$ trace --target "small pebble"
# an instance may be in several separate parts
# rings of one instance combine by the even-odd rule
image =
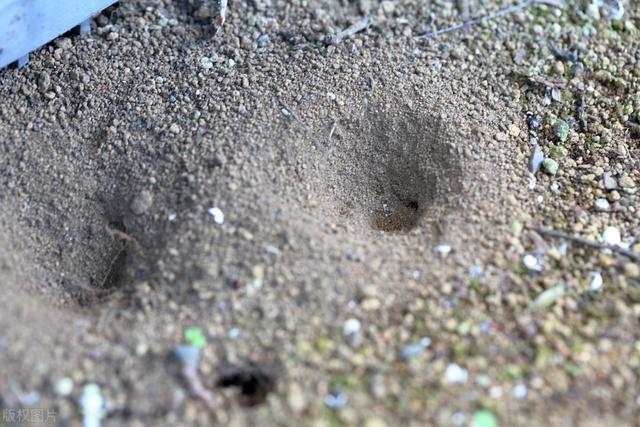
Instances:
[[[619,187],[615,179],[610,174],[606,173],[603,176],[603,184],[605,189],[609,191],[615,190]]]
[[[265,44],[269,42],[270,37],[266,34],[263,34],[258,37],[257,41],[260,46],[264,46]]]
[[[83,416],[83,427],[99,427],[101,423],[101,419],[105,416],[104,401],[99,386],[93,383],[89,383],[84,386],[82,394],[79,401]]]
[[[525,398],[528,392],[527,388],[525,384],[517,384],[513,389],[512,391],[513,395],[516,399],[521,400]]]
[[[235,339],[239,337],[240,335],[240,330],[237,328],[233,328],[228,331],[227,336],[231,339]]]
[[[174,134],[179,134],[181,129],[179,125],[175,123],[172,123],[169,128],[169,131]]]
[[[544,155],[540,146],[536,144],[533,148],[529,161],[528,166],[529,171],[534,174],[537,173],[544,160]]]
[[[527,124],[530,129],[534,130],[539,128],[541,124],[539,120],[534,116],[529,116],[527,119]]]
[[[495,135],[495,139],[499,142],[507,142],[509,138],[507,134],[503,132],[500,132]]]
[[[631,188],[635,187],[635,183],[634,180],[627,175],[623,175],[618,181],[618,185],[623,188]]]
[[[581,76],[584,72],[584,65],[580,62],[576,62],[571,65],[570,73],[571,72],[571,77],[577,77]]]
[[[286,117],[292,116],[291,115],[290,111],[286,108],[282,108],[281,111],[282,114]]]
[[[63,377],[56,381],[54,386],[54,390],[57,395],[62,396],[67,396],[71,394],[73,390],[74,384],[72,379],[67,377]]]
[[[361,323],[358,319],[352,318],[350,318],[344,323],[343,328],[343,335],[347,336],[358,333],[360,331],[361,327]]]
[[[603,278],[601,274],[597,272],[592,272],[590,273],[591,279],[591,281],[588,287],[588,290],[592,292],[597,292],[603,289]]]
[[[455,412],[452,416],[451,420],[453,425],[458,426],[463,425],[465,421],[466,417],[464,413],[460,412]]]
[[[365,427],[387,427],[387,424],[383,419],[375,417],[376,418],[369,418],[365,421],[364,426]]]
[[[601,198],[594,200],[594,206],[597,211],[609,211],[610,205],[607,199]]]
[[[448,382],[462,384],[467,382],[468,378],[468,371],[457,364],[451,364],[447,366],[445,372],[445,376]]]
[[[422,353],[425,349],[429,347],[431,343],[431,339],[427,337],[423,337],[419,342],[414,344],[410,344],[402,348],[400,355],[402,359],[408,359],[418,355]]]
[[[567,140],[569,133],[569,129],[570,131],[569,125],[564,121],[559,119],[555,121],[553,128],[556,136],[561,142],[565,142]]]
[[[557,285],[557,286],[547,289],[538,295],[535,300],[530,304],[531,308],[536,309],[545,308],[551,305],[559,298],[563,296],[566,292],[566,287],[563,285]]]
[[[553,176],[557,174],[558,168],[558,163],[554,160],[550,158],[545,158],[542,163],[542,165],[546,173]]]
[[[345,407],[348,402],[348,396],[343,393],[330,393],[325,396],[324,402],[326,406],[332,409],[339,409]]]
[[[534,272],[538,272],[542,271],[542,264],[539,259],[535,256],[531,254],[528,254],[523,257],[523,265],[530,271]]]
[[[211,215],[215,223],[219,224],[223,224],[224,222],[224,214],[221,209],[217,207],[213,207],[208,209],[209,216],[210,215]]]
[[[196,370],[198,365],[200,356],[200,349],[192,345],[180,345],[175,347],[173,351],[175,356],[182,365],[187,366]]]
[[[373,311],[378,309],[382,306],[379,300],[375,298],[365,298],[367,299],[363,300],[361,304],[363,309],[366,311]]]
[[[200,60],[200,64],[202,68],[207,69],[207,70],[213,68],[214,65],[212,60],[208,57],[202,57]]]
[[[489,396],[494,399],[500,399],[503,395],[503,390],[501,386],[497,385],[496,386],[492,386],[489,390]]]
[[[563,62],[559,61],[556,61],[554,65],[554,71],[557,75],[561,76],[564,75],[565,69]]]
[[[148,211],[151,206],[152,206],[153,202],[153,196],[151,192],[144,190],[139,193],[132,201],[130,207],[131,211],[136,215],[141,215]]]
[[[624,265],[624,271],[625,275],[631,278],[640,278],[640,267],[637,263],[631,262],[629,262]]]
[[[436,251],[443,255],[446,255],[450,253],[452,249],[453,248],[449,245],[445,244],[441,244],[437,246],[436,247]]]
[[[622,242],[620,231],[616,227],[610,226],[605,229],[602,235],[603,240],[606,244],[614,246],[619,246]]]

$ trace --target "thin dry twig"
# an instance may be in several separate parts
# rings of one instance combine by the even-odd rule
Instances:
[[[126,243],[130,243],[139,248],[140,246],[139,242],[133,237],[122,231],[112,227],[106,224],[106,231],[112,238],[122,240]]]
[[[213,397],[211,392],[204,386],[196,369],[187,365],[183,365],[181,372],[183,377],[189,388],[190,393],[195,397],[203,401],[208,408],[213,411],[214,407]]]
[[[511,72],[519,76],[528,80],[529,82],[541,85],[551,89],[556,88],[560,89],[566,87],[567,81],[561,78],[550,78],[542,76],[536,75],[529,75],[527,71],[520,67],[515,67],[511,69]]]
[[[510,14],[535,5],[538,4],[544,4],[557,7],[560,7],[564,4],[562,0],[528,0],[518,4],[498,11],[492,14],[469,20],[463,23],[458,24],[439,30],[422,34],[416,37],[416,40],[422,41],[453,31],[464,28],[469,28],[479,23],[487,21]]]
[[[603,244],[562,232],[541,227],[529,225],[526,225],[525,227],[542,235],[560,239],[568,240],[582,245],[597,249],[607,249],[627,257],[635,261],[640,261],[640,254],[634,252],[616,245]]]
[[[372,23],[371,19],[365,18],[355,23],[344,30],[340,32],[331,38],[331,44],[336,45],[340,44],[343,40],[353,36],[359,32],[366,30]]]
[[[328,138],[330,141],[336,129],[337,125],[337,121],[334,121],[328,137]]]
[[[228,1],[226,0],[217,0],[217,11],[213,19],[214,26],[216,27],[216,33],[218,33],[222,28],[226,20],[227,5]]]

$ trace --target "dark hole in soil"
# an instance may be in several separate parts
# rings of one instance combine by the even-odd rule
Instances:
[[[453,207],[462,189],[462,168],[452,143],[460,137],[451,121],[445,122],[440,116],[404,109],[398,111],[372,108],[362,118],[346,124],[344,151],[344,157],[337,153],[339,169],[335,181],[330,184],[332,190],[337,187],[339,202],[338,209],[341,215],[372,230],[390,233],[408,233],[417,228],[426,229],[431,233],[437,233],[437,223],[447,210]]]
[[[252,406],[260,404],[264,402],[268,394],[274,390],[275,386],[275,378],[254,365],[244,368],[233,367],[219,377],[215,385],[224,388],[237,388],[244,404],[248,406]]]

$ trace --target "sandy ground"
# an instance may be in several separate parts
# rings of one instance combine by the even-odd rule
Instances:
[[[24,70],[0,70],[0,365],[0,426],[20,409],[49,411],[51,425],[76,426],[87,416],[86,384],[98,385],[103,425],[362,426],[430,425],[519,426],[635,425],[639,422],[640,316],[638,181],[639,58],[635,8],[627,3],[623,20],[596,17],[587,4],[536,7],[421,43],[414,36],[499,9],[490,2],[245,2],[232,2],[224,30],[217,34],[209,22],[210,10],[195,1],[131,1],[99,15],[90,37],[67,36],[38,51]],[[604,230],[613,226],[630,254],[591,248],[522,227],[542,226],[596,242],[611,243]],[[188,343],[199,350],[195,384],[175,355],[176,346]],[[372,27],[334,46],[330,36],[367,16],[373,19]],[[535,137],[547,161],[535,175],[527,168]]]

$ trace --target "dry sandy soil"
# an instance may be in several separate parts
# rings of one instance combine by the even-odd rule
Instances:
[[[605,9],[574,1],[562,7],[540,6],[421,42],[414,36],[511,5],[488,2],[359,1],[232,1],[224,29],[216,34],[206,5],[186,0],[130,0],[97,17],[92,35],[81,38],[70,34],[33,54],[28,68],[0,72],[0,409],[41,408],[55,412],[54,425],[77,426],[88,415],[81,398],[89,382],[100,387],[103,425],[361,426],[376,427],[403,425],[547,426],[638,425],[640,413],[640,360],[639,207],[636,190],[640,178],[638,133],[640,65],[637,4],[626,4],[623,19],[611,21]],[[606,227],[618,229],[627,254],[593,248],[523,227],[542,226],[602,244]],[[199,348],[196,388],[173,350],[187,341]],[[365,17],[374,19],[371,27],[335,45],[332,35]],[[527,169],[534,137],[549,160],[535,175]],[[200,327],[196,341],[184,331]],[[5,410],[0,425],[12,423]]]

